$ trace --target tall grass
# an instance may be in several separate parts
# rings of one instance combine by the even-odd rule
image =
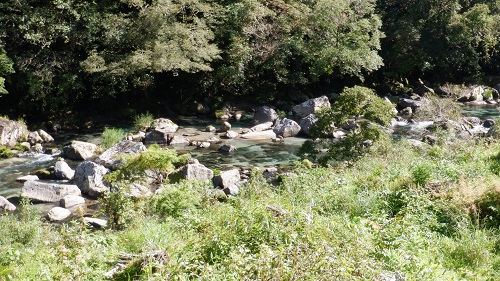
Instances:
[[[134,126],[137,131],[142,131],[148,129],[152,124],[154,120],[154,119],[153,115],[148,112],[145,113],[141,114],[140,114],[134,117]]]
[[[111,147],[115,144],[122,140],[126,137],[126,134],[124,130],[120,128],[105,128],[101,136],[102,140],[102,146],[106,149]]]
[[[0,237],[0,273],[5,272],[14,280],[51,279],[102,280],[106,272],[116,267],[123,253],[140,256],[157,251],[165,253],[166,261],[136,258],[122,263],[123,267],[112,279],[121,280],[379,280],[388,274],[400,274],[407,280],[495,280],[500,274],[500,231],[498,227],[500,202],[500,182],[496,174],[494,158],[500,148],[499,143],[457,143],[439,147],[415,148],[402,141],[392,143],[380,153],[365,157],[356,162],[329,168],[311,168],[301,164],[277,186],[271,185],[256,171],[237,197],[214,197],[210,186],[205,183],[184,181],[178,184],[163,184],[160,192],[149,199],[131,200],[129,219],[122,230],[91,231],[78,222],[60,227],[46,224],[36,219],[20,220],[11,215],[1,216]]]

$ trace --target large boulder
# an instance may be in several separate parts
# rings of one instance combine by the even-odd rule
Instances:
[[[71,144],[64,147],[63,150],[65,157],[69,159],[74,160],[80,161],[89,159],[93,157],[96,151],[97,147],[95,144],[86,142],[78,141],[72,141]]]
[[[67,209],[60,207],[54,207],[49,211],[47,216],[50,221],[57,222],[62,222],[69,218],[71,215],[71,211],[70,211]]]
[[[331,105],[327,96],[322,96],[321,97],[310,99],[300,104],[293,107],[292,110],[293,114],[299,118],[303,118],[307,116],[312,113],[314,113],[319,110],[326,107],[330,107]]]
[[[210,181],[212,178],[214,174],[212,170],[208,168],[201,164],[187,164],[181,169],[181,173],[184,178],[187,179]]]
[[[0,117],[0,145],[4,146],[6,145],[10,146],[14,146],[18,141],[27,137],[28,131],[26,125],[20,122],[13,121],[2,117]]]
[[[58,179],[65,180],[72,180],[74,176],[75,171],[63,160],[60,160],[56,162],[54,166],[54,171],[55,175]]]
[[[223,171],[218,175],[214,177],[213,178],[213,182],[216,187],[226,188],[228,187],[232,187],[233,185],[237,185],[240,181],[240,174],[238,169],[231,169],[233,170]]]
[[[309,115],[301,119],[300,119],[298,123],[301,128],[302,132],[306,134],[306,135],[310,135],[310,130],[312,126],[318,119],[314,114],[309,114]]]
[[[299,124],[296,122],[290,119],[284,118],[277,123],[273,130],[276,135],[284,138],[288,137],[292,137],[296,136],[300,132],[301,128]]]
[[[75,185],[60,184],[50,183],[46,183],[34,181],[28,181],[24,183],[21,192],[21,197],[28,198],[35,202],[43,202],[45,203],[58,202],[62,199],[67,195],[81,195],[81,190]]]
[[[144,139],[144,143],[147,144],[155,143],[162,144],[169,144],[172,139],[174,133],[177,131],[178,127],[174,122],[168,119],[164,118],[158,118],[160,119],[155,119],[151,128],[146,134]]]
[[[113,170],[118,168],[122,161],[121,160],[120,155],[129,154],[134,154],[142,152],[147,150],[143,143],[127,140],[123,140],[109,148],[96,159],[95,162],[108,168]]]
[[[273,122],[277,120],[279,116],[275,110],[267,106],[258,107],[254,114],[254,123],[258,124],[263,123],[269,122]]]
[[[109,191],[109,187],[107,185],[104,181],[104,175],[110,171],[106,167],[89,161],[84,161],[76,168],[74,177],[73,182],[80,188],[82,192],[92,197],[97,197],[101,196],[104,192]]]
[[[16,210],[16,209],[15,205],[8,201],[5,197],[1,196],[0,197],[0,211],[11,211],[11,212]]]

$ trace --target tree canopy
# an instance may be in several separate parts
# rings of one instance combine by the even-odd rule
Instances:
[[[120,108],[172,104],[179,108],[199,100],[209,100],[215,106],[224,100],[247,98],[255,102],[267,102],[296,93],[310,96],[323,94],[367,81],[372,84],[382,84],[391,81],[426,79],[437,81],[478,81],[488,75],[497,75],[499,70],[500,1],[462,0],[426,0],[422,1],[382,0],[223,0],[158,0],[80,1],[59,0],[39,1],[32,0],[20,1],[9,0],[0,3],[0,24],[3,46],[0,50],[0,89],[3,111],[23,112],[48,117],[56,117],[58,111],[93,107]]]

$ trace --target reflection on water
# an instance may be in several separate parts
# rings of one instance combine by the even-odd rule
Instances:
[[[464,106],[463,111],[464,115],[469,116],[478,117],[483,120],[486,119],[492,119],[496,118],[500,116],[500,107],[494,106],[473,106],[468,105]]]

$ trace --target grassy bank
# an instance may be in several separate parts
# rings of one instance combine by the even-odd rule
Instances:
[[[384,276],[400,274],[407,280],[496,280],[500,274],[500,156],[500,143],[481,141],[420,148],[411,146],[403,140],[380,146],[374,155],[367,156],[356,162],[334,167],[310,169],[298,164],[293,174],[284,178],[279,186],[271,186],[256,172],[238,197],[217,200],[206,192],[209,184],[190,182],[165,186],[165,192],[143,201],[129,202],[130,211],[125,212],[129,220],[123,230],[88,230],[78,221],[60,227],[42,221],[26,206],[21,206],[20,218],[10,215],[0,216],[0,279],[10,280],[171,280],[379,280]],[[104,276],[116,267],[113,277]]]

